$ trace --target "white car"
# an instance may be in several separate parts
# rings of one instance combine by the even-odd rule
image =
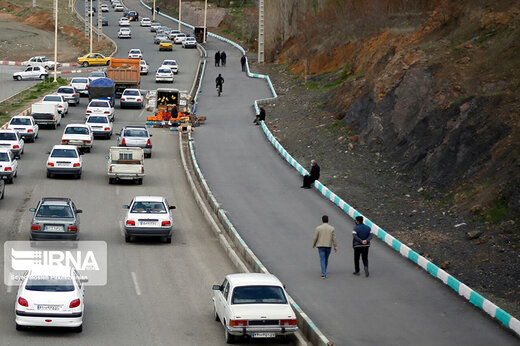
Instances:
[[[86,113],[86,117],[99,114],[108,116],[111,121],[114,121],[114,116],[115,110],[113,106],[111,106],[110,101],[101,99],[93,99],[89,104],[87,107]]]
[[[41,103],[45,103],[56,104],[58,107],[58,112],[63,116],[68,113],[69,104],[68,103],[64,98],[63,96],[55,94],[45,95],[44,97],[41,102]]]
[[[82,331],[84,308],[84,283],[87,279],[82,279],[74,268],[66,266],[35,265],[27,271],[23,280],[18,289],[15,306],[16,324],[16,329],[20,331],[28,327],[64,327],[73,328],[78,332]]]
[[[141,59],[140,64],[140,74],[148,75],[149,67],[147,63],[144,59]]]
[[[112,6],[115,10],[115,7],[119,5],[119,6],[123,7],[123,11],[124,11],[124,7],[121,5],[120,1],[111,1],[112,5]]]
[[[186,39],[187,35],[183,33],[180,33],[175,36],[173,40],[175,44],[182,44],[182,42]]]
[[[7,127],[8,129],[16,131],[23,140],[24,138],[24,142],[33,142],[38,137],[39,131],[39,127],[32,116],[15,116],[10,119]]]
[[[92,115],[87,117],[86,124],[90,126],[91,130],[92,130],[93,136],[103,136],[109,139],[111,138],[113,131],[113,125],[110,119],[107,115]]]
[[[121,17],[119,20],[119,26],[130,26],[130,22],[128,18],[124,17]],[[116,10],[117,12],[117,8],[116,6]]]
[[[101,11],[104,12],[109,12],[109,8],[107,4],[102,4],[101,7]]]
[[[86,152],[90,152],[93,145],[93,134],[91,129],[89,125],[85,124],[68,124],[64,130],[61,141],[62,145],[73,145],[77,147],[81,150]]]
[[[182,32],[178,30],[172,30],[168,33],[168,38],[169,36],[170,40],[173,40],[174,39],[176,35],[181,34]]]
[[[170,59],[172,60],[164,60],[160,68],[167,67],[171,68],[172,72],[175,74],[177,74],[179,69],[176,60]]]
[[[7,130],[0,130],[0,148],[10,149],[15,157],[20,158],[24,151],[24,141],[18,133],[17,131],[13,130],[5,129]]]
[[[168,202],[164,197],[154,196],[136,196],[129,205],[123,205],[123,209],[129,209],[124,220],[125,236],[125,241],[130,242],[133,237],[161,237],[167,243],[171,243],[173,228],[173,219],[170,213],[170,209],[175,209],[176,207],[168,204]]]
[[[55,174],[66,175],[72,175],[80,179],[82,172],[82,154],[76,146],[70,145],[55,145],[49,155],[46,163],[47,171],[47,178],[52,178]]]
[[[131,49],[128,53],[128,58],[131,59],[142,59],[143,55],[140,49]]]
[[[144,17],[146,18],[142,18],[140,22],[140,26],[145,27],[150,27],[152,22],[150,18]]]
[[[118,38],[122,39],[123,38],[131,38],[132,33],[130,29],[128,28],[120,28],[119,32],[118,33]]]
[[[168,82],[173,83],[174,81],[174,74],[170,67],[161,67],[157,70],[155,78],[156,83],[159,82]]]
[[[17,80],[30,79],[40,79],[42,80],[48,77],[48,72],[44,67],[40,66],[30,66],[25,69],[25,70],[21,72],[17,72],[13,74],[13,79]]]
[[[213,286],[214,319],[221,322],[225,329],[225,338],[227,343],[233,343],[237,337],[247,335],[254,339],[259,338],[273,338],[280,337],[286,340],[298,330],[296,315],[290,305],[283,285],[273,274],[253,273],[228,274],[222,284]]]
[[[24,66],[39,66],[43,67],[47,69],[54,69],[55,62],[51,60],[44,56],[35,56],[37,57],[33,57],[26,61],[22,62],[23,67]],[[60,67],[60,64],[58,62],[57,67]]]
[[[88,78],[90,81],[91,82],[97,79],[104,78],[108,77],[107,76],[105,71],[93,71],[89,74]]]
[[[114,7],[114,11],[117,12],[122,12],[124,11],[124,7],[119,3],[115,3],[116,5]]]
[[[143,107],[144,99],[144,97],[139,89],[125,89],[122,94],[120,100],[120,108],[132,107],[136,107],[140,109]]]
[[[161,27],[161,24],[157,22],[152,22],[150,27],[150,31],[152,32],[156,32],[157,28]]]
[[[195,38],[193,37],[187,37],[182,43],[182,47],[185,48],[196,48],[197,46],[197,42]]]
[[[71,86],[75,88],[80,94],[81,95],[88,95],[88,89],[90,82],[89,78],[83,77],[74,77],[76,78],[72,78],[71,83],[70,81],[69,86]]]
[[[17,175],[18,162],[12,153],[10,149],[0,148],[0,177],[8,183],[13,183],[14,179]]]

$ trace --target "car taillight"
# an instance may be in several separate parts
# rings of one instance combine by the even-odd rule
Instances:
[[[171,224],[171,222],[169,221],[162,221],[161,226],[170,226]]]
[[[148,139],[146,144],[147,148],[149,146],[151,146],[151,142],[150,139]]]
[[[87,113],[92,113],[92,111],[91,110],[87,110],[86,113],[89,114]]]
[[[107,131],[111,129],[109,127],[105,127],[104,130]]]
[[[5,166],[4,171],[12,171],[12,167],[6,167]]]
[[[30,133],[35,132],[31,129],[28,129],[27,132]]]
[[[41,226],[39,225],[31,225],[31,230],[36,231],[41,229]]]
[[[121,101],[126,101],[126,99],[125,98],[121,98]]]
[[[75,226],[68,226],[68,231],[73,232],[77,232],[77,227]]]
[[[47,165],[53,167],[54,167],[54,163],[52,162],[48,162]]]
[[[121,144],[122,146],[126,146],[126,140],[124,137]]]
[[[18,145],[13,145],[13,149],[17,149],[21,146]]]
[[[126,223],[126,225],[130,225],[135,226],[135,221],[131,220],[127,220]]]
[[[76,94],[73,94],[72,97],[76,97]]]
[[[19,297],[18,300],[18,304],[25,307],[28,307],[28,302],[25,298]]]
[[[63,108],[63,106],[62,105],[58,105],[58,108]]]
[[[75,163],[74,162],[73,167],[79,167],[80,165],[80,163]]]
[[[85,89],[88,89],[89,87],[89,85],[87,85],[86,84]]]
[[[138,98],[137,101],[142,101],[142,99]]]
[[[110,112],[109,111],[105,111],[104,114],[110,114]]]
[[[113,166],[109,166],[109,171],[111,174]]]
[[[80,299],[76,299],[72,301],[71,302],[69,306],[69,308],[74,308],[79,307],[80,303]]]
[[[84,144],[89,144],[92,142],[89,140],[84,140],[84,142],[83,140]]]
[[[53,118],[51,119],[55,120],[56,118],[53,114]]]
[[[144,174],[144,166],[142,166],[141,169],[141,173]]]
[[[280,320],[280,325],[283,326],[296,326],[297,324],[297,319],[282,319],[284,320]]]
[[[230,320],[229,325],[233,327],[247,326],[247,320]]]

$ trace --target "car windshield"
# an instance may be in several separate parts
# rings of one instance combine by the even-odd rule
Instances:
[[[175,61],[167,60],[163,62],[163,65],[176,65],[176,62]]]
[[[89,133],[88,128],[84,127],[67,127],[65,131],[65,134],[73,134],[88,135]]]
[[[57,91],[57,93],[61,93],[70,94],[74,93],[73,89],[69,88],[59,88]]]
[[[167,210],[165,206],[162,202],[144,201],[138,201],[133,204],[131,211],[133,213],[156,213],[163,214],[167,213]]]
[[[105,117],[96,116],[92,116],[88,118],[87,123],[107,123],[110,121]]]
[[[123,93],[123,95],[128,96],[126,95],[134,96],[138,96],[140,95],[139,91],[135,90],[125,90]]]
[[[73,218],[74,216],[70,206],[66,205],[56,205],[44,204],[37,210],[36,217],[51,218]]]
[[[51,154],[50,156],[54,158],[76,158],[78,157],[75,149],[54,149]]]
[[[142,129],[126,129],[124,132],[123,136],[126,137],[148,137],[148,134],[146,130]]]
[[[26,290],[34,291],[57,292],[70,292],[75,290],[74,285],[72,279],[68,277],[50,276],[34,276],[29,278],[25,287]]]
[[[105,76],[104,72],[93,72],[89,75],[92,77],[103,77]]]
[[[109,107],[109,106],[108,102],[98,101],[92,101],[89,105],[89,107]]]
[[[46,96],[43,98],[43,102],[44,101],[61,102],[62,100],[60,96]]]
[[[72,79],[71,83],[88,83],[88,79],[86,78],[76,78]]]
[[[169,69],[164,68],[163,69],[159,69],[158,72],[161,73],[170,73],[168,74],[172,73],[171,69],[167,68]]]
[[[285,295],[281,287],[277,286],[241,286],[235,288],[233,292],[232,299],[232,304],[286,304],[287,302]]]
[[[12,118],[10,124],[13,125],[31,125],[31,123],[30,119],[24,118]]]
[[[9,161],[9,157],[8,153],[4,152],[0,152],[0,161],[4,162],[8,162]]]
[[[0,140],[16,140],[16,134],[14,133],[3,132],[5,133],[0,133]]]

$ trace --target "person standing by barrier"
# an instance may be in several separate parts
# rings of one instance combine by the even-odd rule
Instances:
[[[197,111],[197,105],[194,100],[191,100],[190,107],[190,114],[191,114],[195,115]]]
[[[363,261],[365,276],[367,277],[369,276],[368,263],[368,255],[370,244],[372,237],[371,231],[369,227],[363,223],[364,220],[362,216],[356,216],[355,221],[356,225],[352,233],[353,235],[354,260],[355,270],[353,273],[355,275],[359,275],[360,270],[359,263],[360,255]]]
[[[226,51],[222,51],[220,54],[220,58],[222,67],[225,67],[226,65],[226,60],[227,56],[225,52]]]
[[[313,241],[313,248],[318,248],[319,255],[321,268],[321,278],[325,279],[327,274],[328,260],[333,246],[335,252],[337,252],[337,246],[334,227],[328,224],[328,216],[323,214],[322,219],[322,224],[315,229]]]
[[[247,56],[243,55],[242,54],[241,61],[242,72],[246,72],[246,57]]]
[[[318,180],[320,176],[320,168],[316,161],[315,160],[311,160],[311,170],[309,174],[304,176],[303,179],[303,185],[300,187],[303,188],[310,189],[312,184],[314,183],[314,181]]]
[[[264,109],[263,107],[259,107],[260,111],[253,122],[254,123],[257,125],[259,125],[261,121],[265,121],[266,114]]]
[[[215,67],[219,67],[220,65],[220,60],[221,58],[220,51],[217,51],[215,54]]]

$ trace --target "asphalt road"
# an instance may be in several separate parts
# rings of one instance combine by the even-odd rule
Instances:
[[[25,70],[25,66],[6,66],[0,66],[0,102],[14,95],[31,86],[40,82],[40,80],[29,80],[15,81],[12,77],[13,73],[18,72]]]
[[[301,177],[275,151],[259,127],[252,124],[254,117],[253,100],[271,96],[265,81],[248,78],[240,69],[240,51],[227,44],[210,37],[206,46],[210,59],[202,86],[203,92],[199,100],[198,114],[208,116],[208,125],[198,128],[194,134],[196,151],[200,166],[213,192],[246,242],[268,269],[284,281],[290,294],[323,332],[338,345],[518,345],[518,339],[503,329],[483,312],[475,308],[447,287],[377,240],[373,241],[369,256],[371,271],[370,278],[353,276],[352,220],[315,191],[300,189]],[[331,224],[335,226],[339,244],[339,253],[331,255],[328,278],[322,281],[317,250],[311,248],[314,228],[319,225],[323,214],[329,215]],[[217,50],[227,51],[227,67],[215,67],[212,58]],[[220,72],[225,80],[222,97],[217,97],[215,90],[215,78]]]
[[[163,129],[152,129],[153,158],[145,160],[146,175],[143,185],[109,185],[106,173],[106,158],[109,147],[116,144],[116,135],[110,140],[96,139],[91,153],[85,154],[83,175],[80,180],[61,178],[47,179],[45,172],[46,152],[59,142],[65,124],[83,122],[87,100],[82,98],[79,107],[71,107],[61,126],[57,130],[43,129],[35,143],[28,143],[19,164],[19,174],[13,185],[7,185],[5,199],[0,202],[0,240],[28,240],[31,215],[28,209],[35,206],[42,196],[69,196],[83,212],[81,216],[81,240],[104,240],[108,247],[108,285],[86,288],[86,308],[83,333],[77,334],[61,330],[38,329],[22,332],[15,331],[14,312],[16,289],[0,286],[0,345],[64,345],[73,343],[79,345],[224,345],[223,327],[212,319],[211,286],[222,281],[227,273],[236,271],[204,219],[193,199],[180,162],[177,134]],[[171,245],[150,240],[126,244],[120,227],[125,211],[121,207],[137,195],[162,195],[178,208],[174,212],[174,234]],[[172,53],[158,53],[148,29],[142,29],[132,24],[134,38],[122,42],[117,57],[124,57],[129,48],[141,48],[152,66],[156,68],[164,58],[171,57]],[[173,55],[178,59],[181,69],[174,86],[189,90],[198,60],[198,50],[183,50],[176,45]],[[126,124],[143,124],[148,113],[141,110],[122,110],[116,107],[115,132]],[[157,87],[153,73],[143,77],[142,89],[151,89]],[[111,36],[117,31],[117,27],[110,27],[106,30]],[[113,23],[120,14],[108,13]]]

